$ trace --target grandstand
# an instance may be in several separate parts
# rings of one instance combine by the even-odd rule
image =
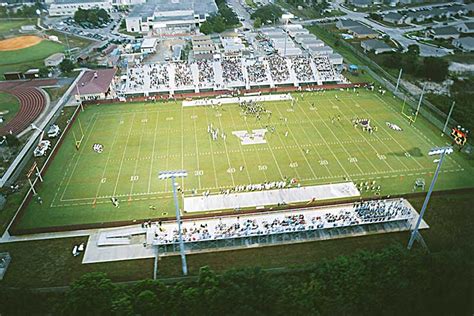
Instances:
[[[128,96],[144,95],[146,96],[157,93],[170,93],[192,91],[198,92],[202,89],[220,90],[227,89],[265,87],[273,88],[287,85],[298,86],[306,84],[315,84],[319,85],[333,83],[343,83],[348,81],[337,72],[327,56],[307,57],[302,56],[282,57],[278,55],[272,55],[255,59],[250,59],[238,57],[226,57],[221,60],[185,62],[157,63],[146,64],[137,59],[127,70],[127,79],[119,92]]]
[[[184,220],[182,225],[183,237],[186,249],[190,252],[205,251],[215,251],[260,246],[358,236],[367,234],[392,232],[409,230],[419,215],[406,199],[386,199],[319,207],[301,208],[297,210],[266,212],[192,219]],[[157,253],[153,250],[157,247],[160,255],[175,255],[179,250],[177,222],[173,221],[164,221],[154,222],[148,221],[138,225],[101,230],[90,235],[84,258],[82,263],[92,263],[154,257]],[[427,224],[423,221],[422,228],[428,228]]]

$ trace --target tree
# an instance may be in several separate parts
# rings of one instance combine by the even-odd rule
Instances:
[[[254,20],[254,24],[253,24],[255,28],[260,28],[262,25],[262,21],[260,17],[258,17]]]
[[[212,33],[213,31],[213,26],[209,20],[208,20],[201,24],[200,29],[201,32],[207,35]]]
[[[414,56],[419,56],[420,52],[420,48],[419,45],[415,44],[412,44],[408,46],[407,54]]]
[[[90,11],[88,15],[88,17],[87,21],[93,25],[95,25],[95,26],[100,24],[99,17],[96,11]]]
[[[267,21],[271,21],[273,22],[279,19],[283,13],[282,9],[278,6],[273,4],[269,5],[263,6],[256,10],[251,16],[251,18],[255,20],[258,17],[260,17],[261,21],[265,23],[267,23]]]
[[[70,288],[66,295],[65,309],[65,313],[71,315],[84,315],[85,310],[89,314],[97,315],[101,314],[105,314],[110,311],[112,304],[112,298],[115,291],[116,287],[106,275],[106,274],[98,272],[95,272],[86,274],[72,283]]]
[[[88,13],[88,11],[83,9],[79,7],[77,11],[74,13],[74,17],[73,17],[75,22],[79,24],[83,23],[87,21]]]
[[[217,33],[220,33],[226,30],[226,25],[224,20],[221,16],[217,16],[215,19],[213,27],[213,31]]]
[[[428,57],[423,59],[423,67],[421,71],[421,75],[431,80],[439,82],[444,80],[447,76],[449,71],[448,70],[449,66],[448,62],[441,58],[432,57]]]
[[[135,312],[140,315],[156,315],[156,310],[158,301],[157,298],[156,294],[154,293],[150,290],[145,290],[140,293],[136,298],[135,302],[134,307]]]
[[[39,70],[39,76],[43,78],[48,76],[50,72],[49,68],[47,67],[41,67]]]
[[[108,23],[110,19],[110,17],[108,13],[105,9],[102,8],[97,11],[97,15],[102,21],[103,22]]]
[[[233,10],[226,5],[222,5],[224,6],[219,7],[219,13],[222,17],[224,20],[226,25],[229,26],[233,26],[238,24],[239,22],[239,20],[237,16]]]
[[[73,70],[75,66],[73,62],[70,59],[66,58],[59,64],[59,66],[60,70],[64,73],[68,73],[72,71]]]

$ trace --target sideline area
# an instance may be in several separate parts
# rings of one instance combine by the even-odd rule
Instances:
[[[276,189],[270,190],[265,190],[265,186],[272,184],[266,184],[254,185],[249,189],[247,185],[244,189],[253,191],[251,192],[234,193],[203,196],[193,196],[184,198],[184,212],[198,212],[228,209],[237,209],[249,207],[254,207],[261,208],[271,205],[283,205],[307,201],[319,201],[333,199],[351,198],[360,196],[360,192],[353,182],[330,184]]]

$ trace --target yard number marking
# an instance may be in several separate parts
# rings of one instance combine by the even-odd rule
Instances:
[[[350,163],[357,163],[358,161],[356,157],[349,157],[348,159]]]
[[[259,171],[263,171],[267,170],[267,165],[258,165],[258,169]]]
[[[197,176],[202,176],[204,174],[203,170],[195,170],[194,175]]]
[[[293,162],[289,164],[289,167],[293,168],[297,168],[298,167],[298,163],[297,162]]]
[[[132,182],[136,182],[139,178],[139,176],[137,175],[133,175],[132,177],[131,175],[130,181]]]

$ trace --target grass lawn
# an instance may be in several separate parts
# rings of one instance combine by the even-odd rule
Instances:
[[[249,7],[253,8],[257,8],[257,6],[253,0],[245,0],[245,2]]]
[[[71,254],[72,247],[76,244],[87,241],[87,238],[70,238],[5,244],[0,244],[0,252],[9,251],[12,257],[12,261],[3,281],[0,282],[0,286],[11,287],[37,287],[64,286],[85,273],[96,271],[106,272],[113,281],[124,281],[145,279],[152,277],[153,259],[135,260],[95,264],[81,264],[82,256],[74,258]],[[409,233],[379,234],[353,238],[311,242],[280,246],[262,247],[231,251],[187,255],[187,259],[190,276],[197,274],[201,266],[208,265],[218,273],[229,269],[258,266],[270,269],[294,267],[303,267],[325,259],[341,255],[349,255],[359,250],[377,250],[394,243],[405,247],[409,238]],[[474,218],[471,207],[474,202],[474,191],[455,194],[434,195],[431,200],[425,218],[431,228],[421,232],[432,252],[456,248],[459,243],[465,243],[474,238]],[[180,256],[162,257],[159,262],[159,277],[164,278],[181,276]],[[424,196],[409,200],[417,209],[421,208]]]
[[[0,114],[3,118],[3,122],[1,124],[0,122],[0,127],[6,125],[10,119],[12,119],[16,114],[19,110],[20,106],[18,99],[14,96],[10,94],[6,93],[0,92]]]
[[[44,40],[35,46],[13,51],[4,51],[0,52],[0,77],[3,81],[3,75],[5,72],[16,71],[25,71],[31,68],[37,68],[44,67],[44,59],[49,56],[55,53],[64,51],[64,46],[61,44],[46,40]]]
[[[5,18],[1,18],[3,19],[0,19],[0,37],[11,34],[11,33],[15,33],[24,25],[35,25],[36,23],[36,19],[21,19],[9,20]]]
[[[81,37],[75,36],[68,34],[67,37],[67,41],[65,33],[53,30],[50,30],[46,32],[46,33],[51,36],[52,35],[57,36],[60,42],[67,48],[67,42],[71,48],[84,48],[95,42],[96,41],[86,39]]]
[[[290,102],[265,102],[264,107],[272,112],[271,117],[264,113],[260,121],[253,117],[244,118],[237,104],[225,105],[220,110],[209,107],[182,107],[180,103],[143,103],[90,106],[78,117],[85,133],[79,152],[74,147],[74,136],[81,137],[80,126],[76,122],[44,177],[44,183],[37,189],[44,202],[41,206],[35,202],[30,203],[18,227],[29,228],[135,220],[173,216],[170,181],[157,181],[158,170],[186,169],[190,175],[179,182],[185,195],[191,195],[194,188],[200,194],[207,190],[215,194],[226,188],[269,181],[277,181],[287,178],[297,178],[302,185],[310,185],[340,182],[349,177],[355,182],[376,180],[382,187],[381,195],[411,192],[415,179],[424,177],[428,183],[436,166],[426,152],[435,145],[443,145],[450,140],[440,138],[439,132],[419,117],[413,128],[400,113],[401,103],[390,96],[362,90],[358,96],[352,91],[327,91],[323,93],[306,93],[293,109]],[[474,184],[472,161],[468,163],[462,154],[456,152],[443,163],[443,177],[438,181],[437,189],[469,187]],[[245,145],[231,132],[267,128],[266,144]],[[369,119],[379,130],[372,135],[354,127],[351,121],[356,117]],[[228,135],[226,140],[211,141],[207,129],[210,123]],[[121,201],[120,208],[114,208],[109,200],[115,196]],[[92,148],[94,144],[103,144],[104,151],[98,154]],[[394,131],[387,126],[386,122],[397,124],[403,131]],[[374,196],[374,192],[365,191],[363,197]]]

